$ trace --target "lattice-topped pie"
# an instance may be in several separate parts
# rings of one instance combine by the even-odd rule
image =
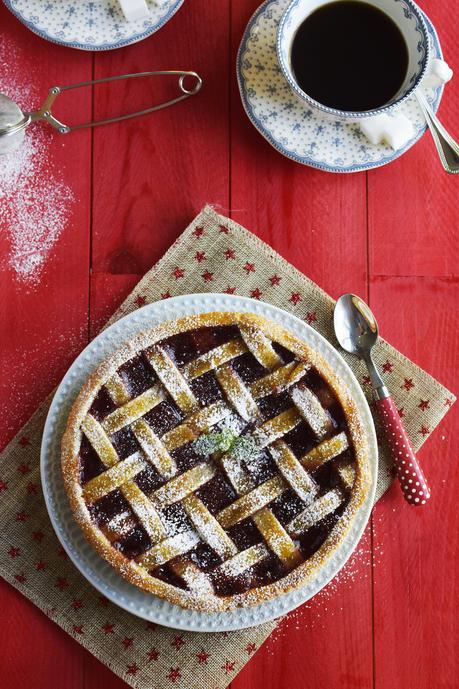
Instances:
[[[368,450],[357,410],[351,398],[322,357],[275,323],[251,314],[210,313],[168,322],[134,338],[95,371],[81,391],[71,411],[62,446],[62,470],[75,518],[96,550],[131,583],[185,608],[209,611],[251,605],[308,582],[343,539],[368,489]]]

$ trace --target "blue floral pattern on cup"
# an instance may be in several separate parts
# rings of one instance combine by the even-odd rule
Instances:
[[[237,73],[242,102],[249,118],[262,135],[282,154],[300,163],[331,172],[353,172],[371,169],[392,162],[418,141],[426,129],[425,120],[413,94],[394,108],[391,114],[404,113],[413,123],[415,134],[405,147],[395,151],[385,144],[372,145],[362,133],[357,122],[337,118],[299,99],[292,91],[279,66],[276,50],[277,29],[280,19],[291,0],[267,0],[258,9],[249,21],[242,39],[237,58]],[[431,57],[442,58],[442,52],[436,32],[428,18],[424,15],[429,35]],[[427,89],[420,86],[436,112],[440,102],[442,89]]]
[[[152,34],[164,25],[183,4],[184,0],[147,0],[150,12],[150,18],[129,22],[125,19],[120,6],[116,0],[4,0],[5,5],[12,11],[19,20],[35,33],[47,40],[75,48],[94,51],[114,49],[140,41]]]

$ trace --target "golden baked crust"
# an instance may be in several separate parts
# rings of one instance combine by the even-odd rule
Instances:
[[[332,553],[345,537],[358,509],[366,497],[370,482],[368,447],[361,420],[356,406],[347,390],[336,376],[327,363],[319,354],[286,330],[275,323],[257,315],[242,313],[224,313],[219,312],[191,316],[161,324],[135,337],[127,343],[111,357],[99,366],[89,378],[81,390],[71,410],[62,442],[62,473],[65,486],[75,518],[88,540],[101,556],[107,560],[119,573],[131,583],[141,588],[173,603],[189,609],[208,611],[226,610],[242,606],[249,606],[275,597],[292,589],[306,584],[326,562]],[[136,459],[134,455],[124,460],[123,471],[129,471],[122,478],[112,477],[107,481],[96,477],[82,485],[81,476],[80,453],[84,426],[86,437],[94,431],[95,445],[99,442],[97,434],[101,433],[100,429],[105,423],[106,435],[102,434],[105,439],[101,441],[103,445],[111,431],[116,432],[128,418],[128,425],[132,425],[133,412],[131,407],[127,417],[120,418],[120,412],[111,414],[109,421],[93,422],[93,417],[89,412],[102,386],[109,385],[113,395],[113,380],[119,381],[117,371],[140,352],[149,352],[154,360],[155,372],[165,366],[169,367],[170,361],[168,357],[166,362],[157,359],[163,356],[163,350],[155,345],[176,335],[205,328],[214,328],[236,325],[244,335],[244,348],[248,341],[250,346],[248,351],[252,354],[259,346],[263,351],[257,353],[258,357],[276,358],[273,348],[263,350],[267,341],[278,343],[296,357],[290,365],[289,371],[305,362],[307,366],[319,374],[329,388],[344,414],[345,422],[345,435],[348,442],[348,451],[353,455],[343,469],[351,472],[352,479],[345,491],[342,485],[324,495],[325,502],[330,494],[333,500],[336,494],[342,498],[340,505],[345,505],[322,545],[307,560],[298,555],[302,550],[298,544],[301,534],[293,524],[297,518],[293,519],[286,528],[291,533],[283,535],[283,527],[279,528],[279,523],[268,508],[269,502],[260,503],[261,507],[257,507],[257,500],[261,499],[254,484],[250,484],[247,491],[238,491],[240,497],[245,494],[256,495],[247,507],[247,500],[241,502],[239,496],[237,509],[232,504],[217,513],[216,519],[223,524],[223,529],[208,513],[200,501],[195,498],[193,489],[185,497],[186,507],[194,518],[193,523],[200,523],[202,528],[200,534],[204,533],[207,539],[206,529],[211,520],[211,529],[217,529],[217,549],[222,560],[231,560],[235,553],[241,553],[240,548],[235,548],[228,536],[228,527],[240,520],[245,510],[249,510],[250,516],[256,515],[263,534],[268,536],[268,545],[276,549],[276,555],[282,559],[282,564],[292,568],[276,580],[240,592],[236,590],[229,595],[214,593],[197,571],[198,578],[189,590],[172,584],[151,574],[163,555],[147,556],[143,553],[132,560],[113,545],[102,528],[97,525],[90,507],[102,495],[106,495],[103,491],[111,490],[112,483],[117,488],[121,487],[124,494],[136,501],[136,515],[140,514],[142,529],[148,521],[149,534],[158,532],[154,530],[162,527],[161,523],[157,524],[155,520],[160,513],[165,492],[162,488],[154,491],[150,497],[154,507],[150,507],[149,499],[141,492],[133,479],[147,460],[145,456]],[[203,432],[202,415],[202,409],[198,412],[190,405],[189,392],[186,385],[181,388],[181,382],[170,382],[170,371],[166,370],[162,380],[173,386],[174,399],[179,401],[186,417],[179,424],[181,432],[185,425],[187,434],[192,427],[192,437],[196,438]],[[270,447],[272,453],[276,452],[279,459],[295,463],[279,435],[274,441],[265,438],[267,431],[261,430],[255,426],[253,436],[257,435],[258,443],[263,436],[263,442]],[[281,475],[266,481],[263,485],[274,491],[273,496],[281,494],[292,486],[290,474],[284,468]],[[202,486],[206,479],[205,472],[210,476],[214,476],[214,459],[194,468],[193,477],[200,472],[197,486]],[[201,372],[197,363],[191,362],[184,366],[178,367],[189,380]],[[288,366],[279,361],[264,361],[269,373]],[[181,472],[162,464],[170,484]],[[301,396],[305,391],[301,389],[301,381],[288,389],[293,396]],[[307,526],[310,512],[306,502],[306,509],[302,510],[299,523]],[[330,438],[326,431],[322,434],[316,429],[318,440],[316,445],[325,444],[324,438],[332,442],[334,438]],[[262,384],[256,381],[249,386],[254,395],[263,396],[259,389]],[[271,521],[280,534],[280,542],[274,537],[270,540]],[[304,398],[295,401],[295,410],[291,413],[298,415],[298,410],[304,406]],[[257,556],[259,561],[267,546],[261,545],[253,548],[253,552],[260,551]],[[228,368],[228,364],[216,367],[219,373],[225,366],[224,375],[235,376]],[[237,381],[236,396],[240,392],[244,396],[246,388]],[[165,433],[162,439],[169,438],[169,449],[174,446],[171,434]],[[240,399],[231,399],[229,406],[236,404],[241,412]],[[170,535],[164,532],[156,541],[171,539]],[[222,373],[220,378],[225,391],[229,389]],[[196,514],[193,515],[193,509],[204,512],[196,520]],[[111,444],[103,450],[111,454],[113,448]],[[308,462],[314,461],[313,452],[309,452]],[[306,407],[309,402],[310,392],[306,391]],[[333,456],[333,461],[338,468],[340,460]],[[146,512],[142,512],[144,500],[147,500]],[[187,471],[187,482],[191,481],[191,472]],[[235,578],[234,569],[230,568],[230,576]],[[215,544],[214,533],[208,540]],[[157,544],[152,536],[150,547]],[[130,396],[120,400],[125,405]],[[204,527],[199,521],[201,516],[204,520]],[[181,438],[178,442],[183,444],[185,439]],[[179,490],[175,482],[173,490]],[[277,388],[273,388],[273,394],[278,392]],[[268,425],[264,417],[264,428]],[[92,422],[96,429],[91,431]],[[281,457],[283,451],[288,457]],[[136,432],[141,432],[141,428],[136,428]],[[230,454],[228,461],[233,461]],[[150,553],[157,553],[153,548]],[[319,419],[323,418],[320,411]],[[147,393],[152,398],[151,391]],[[249,398],[247,404],[252,404]],[[105,471],[106,479],[109,474]],[[246,413],[242,407],[242,414]],[[299,421],[303,423],[303,416]],[[288,409],[284,416],[289,414]]]

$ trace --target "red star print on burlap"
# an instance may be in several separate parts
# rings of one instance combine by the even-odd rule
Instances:
[[[253,654],[254,653],[256,649],[256,645],[253,643],[249,643],[246,647],[245,649],[246,651],[249,656]]]
[[[197,251],[194,257],[197,262],[200,263],[205,260],[206,260],[206,256],[204,251]]]
[[[107,621],[102,627],[102,631],[103,630],[105,635],[114,633],[114,624],[111,623]]]
[[[75,610],[81,609],[83,607],[83,603],[81,599],[74,599],[71,604],[71,607]]]
[[[141,307],[145,305],[146,303],[146,297],[141,295],[138,295],[134,301],[134,303],[137,307]]]
[[[405,377],[404,382],[401,387],[408,391],[410,391],[414,386],[414,384],[411,378],[406,378]]]
[[[31,471],[29,463],[21,463],[18,467],[18,471],[23,475],[28,473]]]
[[[230,232],[229,228],[225,226],[221,225],[219,227],[219,231],[220,233],[229,234]]]
[[[19,441],[19,445],[22,447],[25,447],[30,446],[30,439],[26,436],[22,436]]]
[[[229,286],[224,290],[224,293],[229,294],[235,294],[237,288]]]
[[[430,431],[429,427],[422,425],[420,429],[419,428],[419,433],[423,436],[429,435]]]
[[[184,641],[183,635],[176,635],[173,640],[172,640],[170,645],[178,650],[185,644],[185,639]]]
[[[23,572],[16,574],[14,577],[15,581],[16,581],[21,584],[26,582],[27,579],[24,573],[25,572]]]
[[[149,621],[148,621],[146,625],[146,630],[148,631],[152,631],[156,630],[157,626],[157,624],[153,622]]]
[[[282,278],[276,274],[275,274],[269,278],[269,280],[272,286],[278,286],[280,283]]]
[[[233,671],[235,665],[235,661],[229,661],[227,660],[224,665],[221,666],[224,671],[225,669],[225,674],[227,674],[232,671]]]
[[[34,483],[30,482],[29,482],[26,487],[26,490],[29,495],[33,495],[38,493],[38,485]]]
[[[363,376],[362,381],[363,385],[370,385],[371,381],[370,377],[368,375],[364,375],[366,376]]]
[[[148,652],[148,660],[151,661],[157,661],[159,657],[160,653],[155,647]]]
[[[134,638],[130,637],[125,637],[122,641],[122,643],[125,649],[131,648],[134,642]]]
[[[134,663],[127,666],[127,672],[126,674],[130,675],[135,676],[139,670],[139,668],[135,662]]]
[[[185,271],[185,270],[178,267],[176,267],[172,273],[172,276],[177,280],[184,277]]]
[[[199,238],[203,236],[204,234],[204,229],[200,227],[197,227],[192,233],[193,236],[197,238]]]
[[[46,563],[42,561],[37,561],[39,562],[35,563],[35,567],[36,571],[43,571],[46,569],[47,565]]]
[[[56,579],[55,588],[58,588],[61,592],[65,590],[69,585],[69,584],[68,580],[64,577],[57,577]]]
[[[255,272],[255,266],[253,263],[247,262],[246,262],[243,268],[247,273],[248,274]]]
[[[258,287],[252,290],[251,289],[250,296],[253,298],[259,300],[262,295],[262,293],[261,291]]]
[[[229,248],[227,248],[224,253],[225,259],[227,260],[231,259],[235,259],[235,252],[233,249]]]
[[[18,512],[17,511],[15,521],[20,522],[24,522],[28,520],[29,519],[29,515],[23,510],[22,510]]]
[[[308,324],[311,325],[312,323],[317,321],[317,319],[316,312],[314,311],[310,312],[307,312],[305,319]]]
[[[210,657],[208,653],[203,649],[198,653],[196,654],[199,664],[207,664],[208,658]]]
[[[11,546],[8,551],[9,556],[14,559],[20,555],[20,549],[17,547]]]
[[[293,293],[292,293],[289,299],[289,303],[290,301],[293,305],[297,305],[301,300],[302,299],[300,294],[295,292]]]
[[[393,370],[393,364],[387,360],[386,361],[382,367],[384,372],[389,373],[391,373]]]
[[[0,480],[0,492],[7,490],[8,486],[8,482],[2,481],[4,480]]]
[[[171,298],[172,295],[171,294],[168,290],[167,292],[161,294],[161,299],[166,299]]]
[[[82,635],[84,633],[83,630],[83,626],[81,625],[73,625],[73,632],[76,634]]]
[[[42,531],[38,530],[39,531],[33,531],[32,534],[32,539],[37,542],[41,542],[43,539],[45,535]]]
[[[202,274],[202,278],[203,278],[205,283],[212,281],[213,281],[214,277],[214,273],[207,270]]]
[[[169,672],[168,677],[172,682],[174,682],[181,677],[181,673],[179,668],[177,667],[175,668],[171,667]]]
[[[445,402],[445,406],[449,408],[453,405],[453,400],[449,398],[446,398]]]
[[[401,407],[401,408],[397,410],[400,418],[404,418],[405,417],[404,408],[405,407]]]
[[[419,404],[418,407],[420,409],[424,411],[425,410],[429,409],[430,406],[429,401],[430,400],[425,400],[421,399]]]

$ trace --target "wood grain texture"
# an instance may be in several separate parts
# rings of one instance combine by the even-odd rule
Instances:
[[[368,212],[372,241],[369,248],[371,275],[458,275],[459,257],[459,235],[457,231],[459,220],[459,208],[457,202],[457,183],[442,171],[431,136],[428,131],[420,142],[392,165],[368,173]],[[421,5],[437,27],[445,58],[456,73],[459,68],[459,52],[457,48],[457,23],[452,20],[451,9],[453,5],[448,2],[439,3],[434,0],[427,0]],[[456,114],[457,108],[457,86],[452,82],[445,89],[439,113],[442,122],[458,139],[459,131]]]
[[[92,251],[92,267],[94,272],[144,274],[165,251],[194,215],[208,202],[227,206],[229,185],[228,174],[228,29],[229,15],[227,2],[210,3],[205,0],[197,0],[185,4],[167,25],[151,39],[122,50],[96,56],[96,77],[150,69],[180,69],[197,71],[205,82],[199,95],[175,106],[142,118],[94,131],[94,185]],[[97,118],[108,112],[113,113],[121,108],[125,112],[142,104],[148,105],[177,95],[176,78],[159,77],[143,83],[132,81],[118,84],[116,89],[103,89],[95,93],[95,113]]]
[[[457,180],[442,173],[429,135],[393,165],[364,174],[337,176],[306,168],[279,156],[250,124],[240,103],[235,76],[235,55],[245,25],[259,0],[188,0],[174,18],[151,39],[112,53],[92,55],[52,45],[32,35],[0,5],[1,38],[13,41],[17,61],[14,67],[18,84],[33,80],[41,94],[52,85],[125,72],[164,68],[195,69],[205,78],[200,96],[139,120],[59,139],[53,132],[49,137],[49,157],[77,198],[70,219],[37,287],[24,290],[3,260],[8,245],[0,234],[0,360],[4,372],[0,384],[0,446],[10,439],[89,339],[93,337],[138,279],[157,260],[204,204],[211,202],[251,229],[335,297],[347,290],[369,297],[386,338],[454,390],[457,386],[458,214]],[[232,684],[232,689],[370,689],[394,689],[400,687],[454,689],[457,685],[457,520],[457,487],[454,478],[455,438],[459,428],[459,413],[454,409],[419,454],[434,492],[427,512],[412,511],[403,501],[397,485],[379,502],[357,554],[338,581],[287,619]],[[9,586],[0,581],[0,631],[0,685],[2,689],[45,688],[59,683],[59,689],[120,689],[126,685]],[[62,104],[62,112],[76,121],[124,112],[173,95],[172,83],[155,81],[145,86],[133,83],[86,93]],[[455,0],[427,0],[422,4],[439,30],[445,55],[453,67],[459,67]],[[445,124],[454,130],[457,99],[453,82],[446,90],[440,113]]]
[[[299,269],[336,297],[344,291],[355,291],[365,296],[367,281],[366,175],[334,176],[300,166],[280,156],[253,128],[245,114],[233,80],[231,104],[231,214],[233,218],[253,230]],[[362,558],[356,563],[359,573],[352,587],[339,587],[337,594],[327,601],[320,596],[284,622],[274,641],[261,650],[232,683],[233,689],[268,686],[277,689],[288,686],[294,689],[331,688],[337,686],[355,689],[371,686],[373,674],[372,651],[371,557]],[[233,64],[244,27],[258,2],[241,2],[232,4]],[[369,534],[364,542],[370,553]],[[309,666],[306,674],[304,662]]]
[[[49,169],[59,170],[59,177],[72,191],[75,201],[70,207],[69,219],[44,270],[39,285],[21,284],[6,260],[9,250],[7,227],[0,228],[2,252],[0,259],[0,362],[2,370],[9,372],[0,381],[0,412],[2,420],[0,432],[0,446],[4,445],[29,417],[39,403],[59,380],[72,360],[85,344],[87,338],[90,198],[91,193],[89,176],[91,153],[89,133],[83,131],[64,139],[51,130],[45,132],[48,159],[41,173],[45,179]],[[11,65],[7,83],[13,79],[15,70],[20,70],[15,83],[23,85],[24,99],[23,108],[38,106],[52,85],[67,80],[75,82],[90,78],[92,57],[86,54],[75,54],[43,41],[29,32],[1,4],[0,11],[1,40],[13,47],[12,54],[20,63]],[[90,114],[90,94],[84,94],[72,107],[76,118],[87,119]],[[27,93],[32,79],[36,96],[31,102]],[[36,137],[38,130],[31,128],[26,136]],[[34,370],[34,386],[30,384],[30,370]]]
[[[411,509],[401,498],[399,487],[395,484],[374,510],[374,541],[377,554],[374,591],[375,625],[375,666],[378,689],[393,689],[395,678],[399,687],[455,689],[459,672],[457,650],[459,631],[457,611],[459,593],[456,584],[459,574],[457,553],[459,546],[457,511],[459,495],[455,463],[459,417],[457,405],[417,455],[431,484],[432,496],[427,506],[421,509]],[[409,278],[387,277],[373,279],[371,286],[371,301],[387,337],[451,389],[457,389],[459,337],[459,317],[457,306],[459,295],[459,280],[443,278]]]

